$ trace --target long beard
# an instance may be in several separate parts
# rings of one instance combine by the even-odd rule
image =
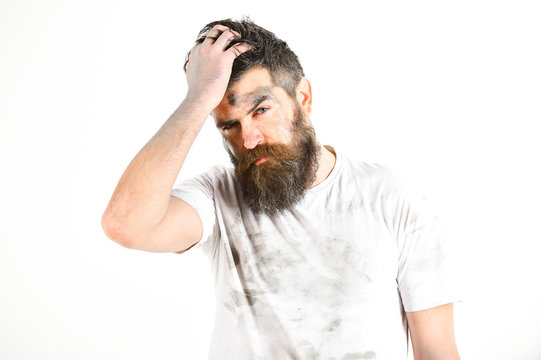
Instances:
[[[262,213],[272,216],[293,208],[304,196],[306,191],[315,179],[319,163],[320,151],[313,128],[305,119],[301,109],[297,106],[292,131],[292,141],[291,145],[277,144],[272,145],[266,144],[260,145],[253,149],[243,151],[237,159],[227,146],[225,147],[235,168],[235,175],[241,186],[245,199],[252,210],[257,214]],[[255,160],[260,158],[270,158],[265,162],[259,165],[255,165]]]

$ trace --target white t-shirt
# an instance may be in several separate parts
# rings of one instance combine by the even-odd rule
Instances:
[[[308,190],[305,197],[290,211],[272,218],[265,215],[256,216],[247,205],[231,168],[216,166],[198,176],[180,183],[173,188],[172,195],[183,199],[197,211],[203,224],[202,240],[191,249],[201,247],[209,258],[215,280],[216,302],[216,316],[208,359],[222,360],[353,359],[398,360],[407,358],[407,320],[404,311],[418,311],[459,300],[454,280],[454,273],[437,220],[420,196],[413,195],[391,171],[379,165],[352,160],[338,153],[332,173],[323,182]]]

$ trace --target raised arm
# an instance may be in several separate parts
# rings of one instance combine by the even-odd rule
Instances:
[[[171,196],[171,190],[192,144],[209,114],[222,100],[228,84],[234,59],[243,52],[249,50],[249,45],[238,43],[226,50],[227,45],[238,35],[221,25],[217,25],[208,32],[204,41],[192,48],[186,70],[188,92],[185,99],[158,131],[136,155],[122,175],[102,217],[102,226],[107,236],[114,241],[129,248],[157,252],[177,252],[185,250],[192,246],[201,238],[202,232],[201,222],[195,210],[182,200]]]

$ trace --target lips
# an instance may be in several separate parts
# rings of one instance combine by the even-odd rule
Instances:
[[[259,158],[255,160],[255,165],[259,165],[267,161],[269,159],[267,158]]]

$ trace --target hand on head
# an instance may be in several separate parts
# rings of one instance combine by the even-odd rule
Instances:
[[[237,56],[251,49],[250,45],[245,43],[239,42],[229,47],[231,42],[240,38],[240,34],[231,30],[225,26],[221,25],[216,25],[206,33],[202,42],[198,41],[196,45],[190,51],[186,69],[186,76],[188,84],[188,90],[187,99],[207,108],[210,113],[221,101],[226,91],[231,74],[233,62]]]

